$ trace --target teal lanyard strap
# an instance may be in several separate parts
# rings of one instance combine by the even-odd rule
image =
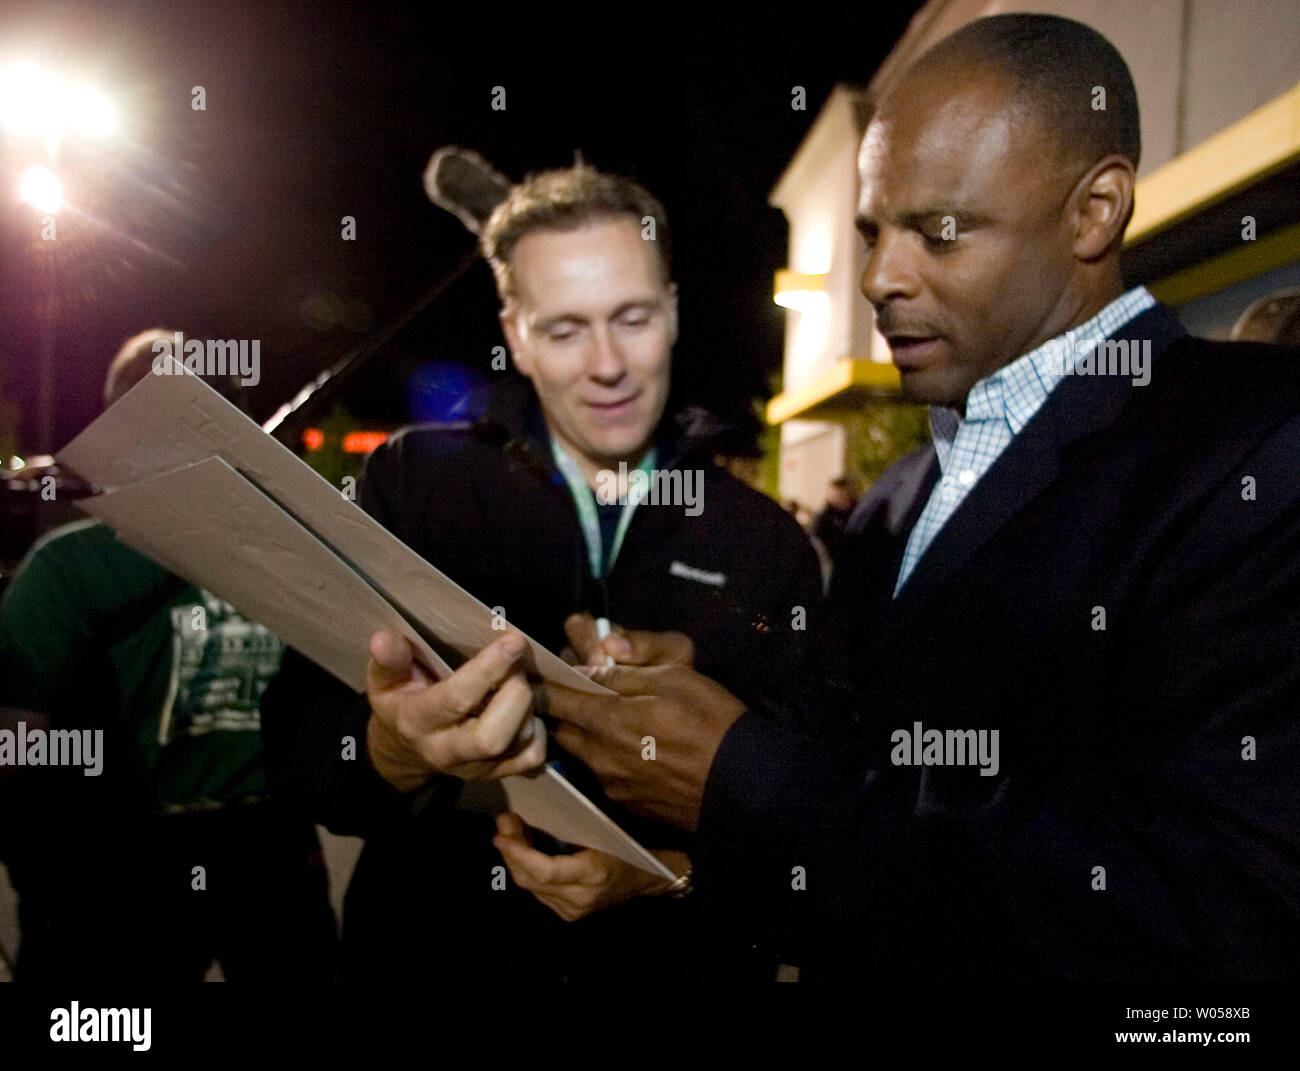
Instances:
[[[575,504],[587,549],[592,577],[602,579],[602,537],[593,493],[577,464],[555,439],[551,437],[551,448],[556,465],[564,478]],[[609,568],[613,568],[635,509],[647,495],[652,483],[652,471],[657,459],[657,450],[652,446],[635,471],[643,472],[645,479],[637,481],[629,475],[626,504],[622,509],[609,557]]]

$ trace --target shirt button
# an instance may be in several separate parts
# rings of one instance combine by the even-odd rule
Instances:
[[[972,469],[966,469],[961,472],[958,478],[960,482],[964,487],[969,488],[973,486],[976,481],[976,475]]]

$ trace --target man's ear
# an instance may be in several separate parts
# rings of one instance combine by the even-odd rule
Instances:
[[[532,361],[523,343],[518,321],[518,308],[512,303],[500,309],[499,320],[516,369],[523,375],[532,378]]]
[[[1078,259],[1091,262],[1101,258],[1119,245],[1132,214],[1135,177],[1132,163],[1123,156],[1113,155],[1100,160],[1079,180],[1074,200],[1075,210],[1075,232],[1073,251]]]

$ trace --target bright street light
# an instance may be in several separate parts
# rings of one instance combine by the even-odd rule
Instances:
[[[116,109],[105,95],[87,84],[73,87],[66,92],[64,112],[73,127],[86,137],[101,138],[113,133],[116,128]]]
[[[57,213],[63,205],[63,191],[61,182],[53,172],[41,165],[36,165],[29,168],[23,173],[20,184],[20,195],[23,201],[29,203],[42,213]]]
[[[68,83],[31,63],[10,64],[0,71],[0,122],[11,135],[57,141],[68,128],[90,138],[101,138],[116,129],[116,109],[104,94],[89,85]]]

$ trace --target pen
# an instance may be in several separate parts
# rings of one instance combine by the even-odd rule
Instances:
[[[611,624],[608,618],[600,617],[595,621],[598,639],[603,640],[611,635]],[[615,659],[606,653],[605,658],[605,666],[611,666],[617,665]]]

